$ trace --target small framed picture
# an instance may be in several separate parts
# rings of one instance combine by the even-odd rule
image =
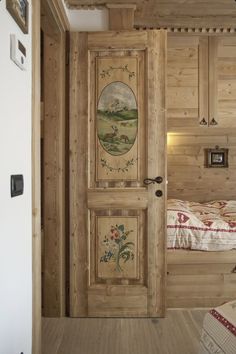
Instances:
[[[9,12],[13,18],[16,22],[23,32],[23,33],[27,34],[28,32],[28,13],[29,11],[28,6],[28,1],[26,0],[6,0],[6,7]]]
[[[215,149],[205,149],[206,168],[207,167],[228,167],[228,149],[220,148],[217,145]]]

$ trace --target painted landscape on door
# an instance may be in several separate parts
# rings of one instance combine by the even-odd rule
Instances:
[[[137,136],[138,120],[138,115],[137,102],[134,94],[131,88],[126,84],[118,80],[107,85],[102,91],[98,101],[97,114],[97,130],[100,143],[106,152],[115,156],[123,155],[130,151],[134,144]]]

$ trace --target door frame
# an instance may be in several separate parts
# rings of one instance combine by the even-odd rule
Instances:
[[[42,81],[41,96],[41,133],[42,149],[41,166],[42,170],[41,177],[42,181],[41,185],[42,229],[42,305],[43,315],[49,317],[59,317],[65,315],[66,276],[65,264],[66,260],[66,221],[65,210],[69,209],[65,207],[66,165],[66,136],[68,129],[66,129],[66,95],[66,34],[67,26],[58,15],[57,10],[49,0],[41,0],[41,46],[42,50],[41,57],[41,77]]]
[[[41,117],[40,100],[40,82],[41,78],[40,73],[40,55],[41,51],[40,44],[40,37],[41,23],[40,19],[41,11],[41,1],[36,0],[32,0],[32,75],[32,143],[31,147],[32,151],[32,354],[41,354],[41,167],[40,142],[41,132],[40,121]],[[45,0],[49,3],[53,15],[58,24],[64,27],[65,32],[69,30],[69,24],[62,0]]]

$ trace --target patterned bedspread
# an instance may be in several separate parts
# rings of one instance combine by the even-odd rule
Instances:
[[[201,203],[185,201],[174,199],[168,200],[167,217],[167,247],[170,249],[180,248],[207,251],[222,251],[234,249],[236,248],[236,201],[219,200],[206,203]]]
[[[210,311],[204,318],[203,327],[200,342],[199,354],[236,354],[236,301],[232,301]]]

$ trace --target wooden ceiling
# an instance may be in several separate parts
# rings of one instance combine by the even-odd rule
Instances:
[[[131,1],[123,0],[108,0],[107,3],[114,4],[123,4],[132,3],[137,5],[137,9],[135,12],[135,27],[149,27],[157,28],[161,27],[182,28],[236,28],[236,0],[135,0]],[[90,8],[99,8],[107,6],[105,0],[64,0],[69,8],[85,9]]]

